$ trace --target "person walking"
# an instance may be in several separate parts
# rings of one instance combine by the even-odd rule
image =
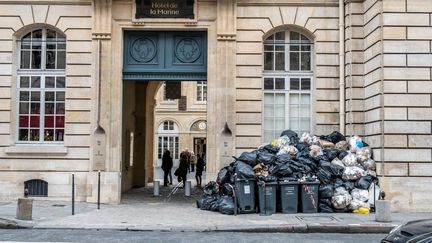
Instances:
[[[180,158],[183,158],[181,157],[186,156],[187,162],[187,167],[188,165],[187,172],[190,172],[190,160],[191,154],[188,149],[189,148],[185,148],[180,154]]]
[[[195,167],[197,158],[196,157],[194,153],[195,152],[191,152],[190,159],[190,171],[193,172],[195,171]]]
[[[180,162],[178,170],[178,178],[179,182],[183,182],[183,186],[185,186],[185,183],[187,179],[187,175],[189,167],[188,162],[187,156],[184,154],[183,154],[180,159]]]
[[[203,158],[198,154],[197,157],[196,170],[195,179],[196,177],[197,187],[201,187],[202,181],[202,173],[204,169],[205,163]]]
[[[170,184],[172,184],[172,179],[171,170],[173,166],[173,161],[169,150],[165,150],[162,159],[162,165],[161,167],[164,172],[164,187],[168,186],[168,176],[170,179]]]

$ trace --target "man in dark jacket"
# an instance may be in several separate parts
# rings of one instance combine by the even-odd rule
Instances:
[[[185,184],[187,175],[189,167],[187,156],[184,154],[182,154],[180,158],[180,162],[178,170],[178,176],[179,182],[182,181],[184,186]]]
[[[170,184],[172,184],[172,179],[171,170],[173,166],[173,161],[171,155],[170,157],[170,152],[169,150],[165,150],[162,159],[162,165],[161,167],[164,172],[164,185],[165,187],[168,186],[168,175],[170,178]]]

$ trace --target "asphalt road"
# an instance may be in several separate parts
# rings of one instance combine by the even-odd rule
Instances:
[[[100,231],[92,230],[68,230],[21,229],[19,230],[0,230],[0,242],[6,241],[31,242],[129,242],[140,242],[159,243],[166,242],[179,243],[200,242],[204,243],[219,242],[227,243],[230,242],[255,242],[260,243],[265,242],[278,243],[276,242],[293,243],[305,242],[320,243],[329,242],[333,243],[346,242],[352,243],[357,242],[379,242],[385,236],[381,234],[304,234],[282,233],[256,233],[206,232],[144,232],[104,230]]]

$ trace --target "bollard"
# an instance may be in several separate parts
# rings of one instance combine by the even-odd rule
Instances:
[[[378,222],[391,222],[391,212],[390,210],[391,206],[391,202],[388,200],[377,200],[375,203],[375,220]]]
[[[100,207],[100,188],[101,190],[100,183],[101,176],[101,172],[99,169],[98,174],[98,187],[97,202],[97,208],[99,211]]]
[[[185,196],[191,196],[191,181],[186,181],[185,184]]]
[[[160,181],[156,181],[156,179],[153,183],[153,195],[156,196],[160,196]]]
[[[32,211],[33,199],[25,198],[18,198],[18,202],[16,214],[16,218],[20,220],[32,220]]]
[[[72,176],[72,193],[71,191],[72,197],[72,215],[75,215],[75,174],[73,171]]]

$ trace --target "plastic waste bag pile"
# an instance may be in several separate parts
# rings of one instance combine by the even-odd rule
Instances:
[[[210,182],[205,186],[203,195],[197,201],[197,207],[204,210],[217,211],[226,214],[234,214],[235,208],[234,191],[236,179],[254,179],[259,182],[274,182],[280,179],[287,179],[301,181],[318,179],[320,183],[319,188],[319,211],[327,213],[338,212],[345,212],[368,213],[371,205],[374,203],[370,195],[376,193],[373,188],[378,182],[376,175],[376,167],[371,148],[357,136],[348,138],[336,131],[330,134],[317,137],[308,133],[303,133],[300,138],[293,130],[282,131],[281,137],[252,151],[242,153],[239,157],[235,157],[233,162],[219,171],[216,182]]]

